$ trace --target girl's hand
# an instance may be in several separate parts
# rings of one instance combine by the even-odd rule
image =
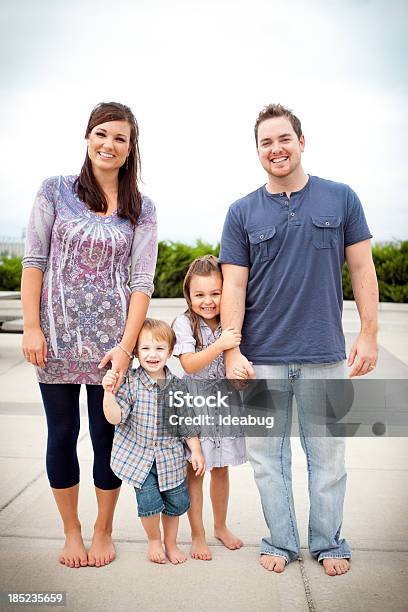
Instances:
[[[108,370],[108,371],[105,375],[102,380],[102,385],[105,391],[108,392],[113,392],[114,387],[118,376],[118,373],[113,371],[114,370]]]
[[[222,345],[223,351],[239,347],[241,340],[241,333],[236,329],[232,327],[227,327],[222,333],[219,339]]]
[[[25,358],[30,363],[41,368],[44,368],[47,362],[47,344],[43,333],[40,327],[35,328],[25,328],[24,331],[22,341],[22,351]]]
[[[126,374],[130,362],[130,358],[118,345],[105,354],[98,366],[99,369],[104,368],[110,361],[112,366],[111,369],[117,373],[118,375],[112,392],[115,393],[122,383],[125,374]]]
[[[204,474],[205,472],[205,462],[204,457],[201,452],[202,451],[192,451],[191,456],[191,461],[192,467],[195,472],[195,476],[200,476]]]

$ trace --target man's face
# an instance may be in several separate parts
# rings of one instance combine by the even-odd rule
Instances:
[[[262,165],[265,170],[271,177],[278,178],[288,177],[297,170],[301,162],[301,154],[304,150],[305,144],[303,134],[299,139],[296,134],[290,121],[285,117],[277,117],[264,120],[258,127],[258,142],[257,149],[259,158]]]

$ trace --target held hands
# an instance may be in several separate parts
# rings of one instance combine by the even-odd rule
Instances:
[[[361,332],[360,333],[353,345],[349,356],[347,365],[350,367],[353,366],[349,374],[349,378],[352,378],[356,376],[362,376],[373,371],[376,367],[378,355],[378,348],[376,334],[369,334]]]
[[[219,341],[223,351],[239,347],[241,340],[241,333],[236,329],[232,327],[226,327],[223,331],[219,339]]]
[[[192,467],[195,472],[195,476],[200,476],[204,474],[205,472],[205,462],[204,457],[201,451],[202,450],[194,450],[196,451],[191,451],[191,463]]]
[[[107,371],[102,380],[102,385],[105,391],[108,392],[112,393],[116,383],[118,377],[118,373],[113,371],[112,369]]]
[[[122,383],[125,374],[129,366],[130,358],[118,345],[105,354],[98,366],[99,370],[105,367],[110,361],[112,366],[111,370],[117,373],[117,377],[116,382],[112,390],[112,393],[115,393]]]
[[[43,331],[39,327],[34,329],[24,329],[22,341],[22,351],[26,361],[41,368],[44,368],[47,362],[47,345]]]

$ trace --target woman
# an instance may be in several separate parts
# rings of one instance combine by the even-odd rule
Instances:
[[[24,318],[23,351],[25,358],[36,367],[48,425],[47,458],[47,473],[55,500],[63,522],[66,540],[59,561],[69,567],[106,565],[116,557],[111,536],[113,516],[121,482],[110,469],[110,458],[114,429],[104,418],[102,405],[103,391],[101,384],[105,366],[110,362],[118,374],[117,389],[127,370],[140,329],[145,318],[152,292],[157,249],[156,219],[154,204],[139,192],[137,184],[140,167],[137,123],[130,109],[118,103],[101,103],[91,112],[86,132],[87,154],[79,176],[54,177],[44,181],[37,195],[29,222],[25,255],[23,260],[22,301]],[[81,383],[86,384],[88,403],[89,427],[94,453],[93,473],[98,509],[91,548],[86,554],[78,514],[79,467],[76,448],[79,430],[79,393]]]

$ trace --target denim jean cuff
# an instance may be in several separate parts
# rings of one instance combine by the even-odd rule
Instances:
[[[339,554],[327,553],[321,553],[318,557],[318,562],[320,563],[325,559],[351,559],[351,553],[349,553],[345,552],[344,554],[338,553]]]
[[[144,512],[138,511],[138,516],[142,518],[152,516],[160,513],[164,510],[165,506],[163,505],[162,507],[156,510],[153,510]]]

